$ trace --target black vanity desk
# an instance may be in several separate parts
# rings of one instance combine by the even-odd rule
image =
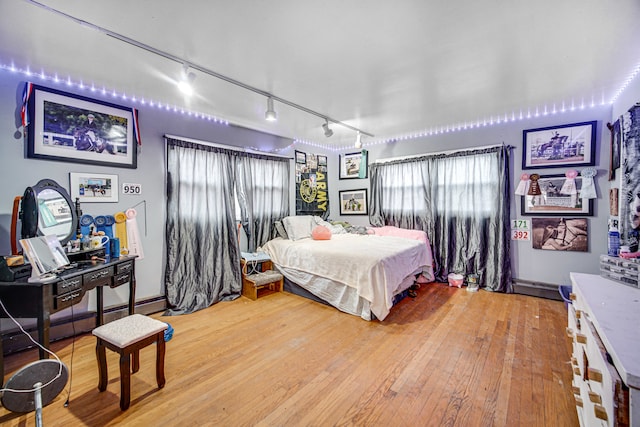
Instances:
[[[77,267],[66,270],[59,275],[57,279],[49,283],[29,283],[26,277],[15,282],[0,282],[0,298],[9,313],[15,318],[37,318],[38,342],[48,350],[49,346],[50,315],[69,307],[81,301],[86,292],[96,288],[96,305],[97,311],[96,326],[102,325],[104,309],[103,287],[108,286],[113,288],[129,283],[130,290],[128,306],[128,314],[134,314],[136,281],[135,276],[135,256],[125,256],[112,259],[108,262],[79,262]],[[3,382],[4,370],[2,340],[0,336],[0,386]],[[47,358],[49,354],[39,348],[39,358]],[[0,317],[7,317],[4,311],[0,309]]]

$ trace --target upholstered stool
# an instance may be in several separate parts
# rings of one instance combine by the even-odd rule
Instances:
[[[99,370],[99,383],[98,387],[101,392],[107,389],[108,377],[106,358],[106,348],[120,354],[120,370],[121,392],[120,406],[122,410],[128,409],[130,402],[130,374],[139,371],[139,350],[155,342],[157,346],[156,365],[156,378],[159,389],[165,386],[164,367],[165,345],[164,331],[169,327],[166,323],[140,314],[135,314],[111,322],[94,329],[93,334],[97,337],[96,352]]]
[[[283,292],[283,287],[284,281],[283,275],[276,271],[272,270],[266,270],[268,271],[258,272],[253,274],[247,275],[243,277],[243,287],[242,294],[250,299],[255,300],[258,298],[258,291],[263,288],[267,287],[273,291]]]

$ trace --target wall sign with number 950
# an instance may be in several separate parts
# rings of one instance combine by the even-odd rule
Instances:
[[[122,193],[126,195],[141,195],[142,190],[141,188],[141,184],[127,183],[123,183],[122,186]]]

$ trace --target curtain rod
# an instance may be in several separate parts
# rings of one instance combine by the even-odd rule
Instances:
[[[274,157],[288,159],[293,159],[293,157],[264,152],[243,147],[229,145],[207,141],[190,138],[168,134],[163,134],[164,137],[198,144],[205,145],[213,147],[222,148],[230,150],[235,151]]]
[[[377,159],[371,163],[384,163],[396,161],[401,160],[405,160],[427,156],[432,155],[451,154],[464,151],[473,150],[479,150],[497,147],[504,146],[504,144],[496,144],[492,145],[473,147],[462,148],[458,149],[424,153],[412,155],[394,157],[390,158]]]

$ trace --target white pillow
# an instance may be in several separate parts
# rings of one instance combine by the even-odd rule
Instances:
[[[311,233],[313,228],[316,224],[312,216],[308,215],[304,215],[302,216],[289,216],[282,219],[282,222],[288,235],[289,239],[293,241],[311,237]]]

